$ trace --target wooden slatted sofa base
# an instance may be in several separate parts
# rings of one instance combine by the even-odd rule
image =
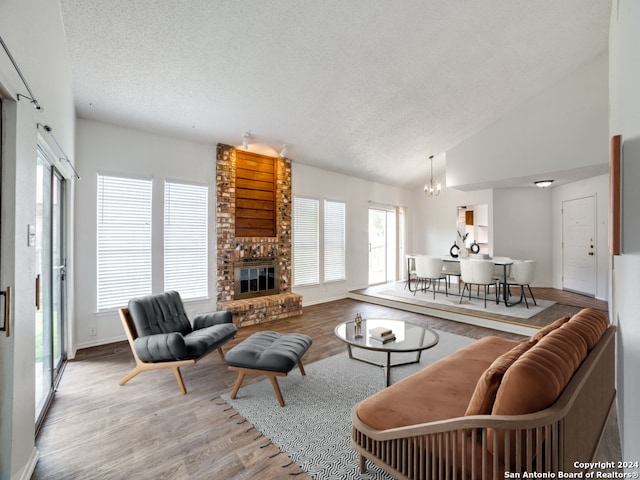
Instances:
[[[482,479],[517,478],[525,473],[578,472],[577,462],[590,462],[593,458],[615,397],[615,329],[601,311],[584,309],[572,317],[559,319],[523,343],[490,337],[479,340],[359,403],[352,410],[352,444],[360,455],[360,469],[365,472],[367,459],[399,479]]]
[[[281,407],[284,407],[285,403],[277,381],[277,376],[286,376],[297,365],[302,375],[306,375],[301,359],[312,343],[312,338],[304,334],[290,333],[279,333],[270,331],[256,332],[227,352],[225,358],[230,370],[237,371],[238,377],[229,398],[235,399],[246,374],[259,374],[267,376],[270,380],[276,396]]]

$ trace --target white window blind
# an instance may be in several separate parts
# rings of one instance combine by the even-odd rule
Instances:
[[[294,285],[299,286],[319,283],[319,201],[315,199],[296,197],[294,198],[293,231]]]
[[[326,200],[324,204],[324,282],[344,280],[345,276],[345,203]]]
[[[204,186],[180,183],[165,182],[164,203],[164,286],[165,290],[177,290],[183,299],[198,298],[208,297],[208,224],[207,220],[208,204],[208,187]]]
[[[98,175],[97,222],[97,307],[99,311],[126,306],[129,300],[133,297],[150,294],[152,290],[151,208],[152,204],[152,180]]]

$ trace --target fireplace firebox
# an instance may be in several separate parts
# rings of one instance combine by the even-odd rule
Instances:
[[[280,293],[279,284],[279,274],[278,261],[271,259],[266,260],[249,260],[234,263],[234,300],[277,294]]]

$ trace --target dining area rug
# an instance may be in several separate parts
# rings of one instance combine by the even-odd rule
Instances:
[[[350,441],[352,408],[360,401],[385,388],[384,368],[351,359],[345,352],[305,366],[306,376],[302,376],[297,368],[278,380],[286,405],[281,408],[276,399],[270,382],[265,380],[241,387],[235,400],[230,399],[229,394],[221,395],[223,399],[277,447],[314,479],[369,479],[384,480],[394,478],[368,461],[367,472],[360,475],[358,456]],[[422,352],[420,363],[391,368],[391,382],[396,382],[474,341],[470,338],[445,332],[437,331],[440,339],[436,346]],[[385,353],[358,349],[357,356],[383,363]],[[415,359],[415,353],[407,354],[392,354],[392,363],[406,361],[410,354]]]
[[[453,284],[446,296],[443,283],[440,290],[436,289],[435,300],[432,290],[413,292],[406,288],[404,282],[396,282],[392,288],[381,291],[381,294],[402,299],[428,304],[433,304],[434,308],[440,306],[444,308],[454,307],[485,315],[498,315],[523,319],[529,319],[557,303],[549,300],[536,299],[535,306],[532,299],[528,297],[529,309],[524,302],[506,306],[500,294],[500,303],[496,304],[494,290],[487,295],[486,308],[482,288],[478,297],[476,288],[472,288],[472,294],[469,300],[468,290],[463,298],[458,293],[458,286]],[[513,293],[518,293],[510,297],[510,303],[518,302],[520,290],[516,288]]]

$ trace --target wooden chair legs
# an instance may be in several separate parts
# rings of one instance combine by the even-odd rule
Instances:
[[[194,365],[199,359],[180,360],[176,361],[168,362],[150,363],[141,361],[136,352],[134,346],[134,340],[136,336],[135,329],[127,308],[121,308],[119,312],[125,331],[136,365],[133,370],[119,381],[119,385],[123,385],[140,373],[146,371],[164,369],[168,368],[172,369],[180,390],[182,394],[186,394],[187,392],[181,373],[179,369],[184,366]],[[218,351],[224,362],[224,354],[221,347],[218,347]]]
[[[146,371],[171,368],[177,381],[179,387],[182,394],[186,394],[187,392],[179,367],[196,364],[196,360],[185,360],[173,362],[153,363],[147,363],[140,361],[134,352],[134,357],[136,364],[135,368],[128,374],[119,381],[119,385],[123,385],[140,373]]]
[[[171,369],[173,370],[173,372],[178,384],[180,390],[183,395],[187,393],[181,373],[179,367],[175,367]]]
[[[242,384],[246,374],[255,374],[264,375],[268,377],[271,383],[277,399],[281,407],[285,407],[285,402],[277,381],[277,377],[283,377],[288,375],[287,372],[277,372],[264,370],[245,368],[241,367],[229,366],[229,370],[235,371],[239,372],[233,389],[230,395],[230,399],[235,399],[238,391]],[[299,360],[297,365],[302,375],[306,375],[302,362]]]

